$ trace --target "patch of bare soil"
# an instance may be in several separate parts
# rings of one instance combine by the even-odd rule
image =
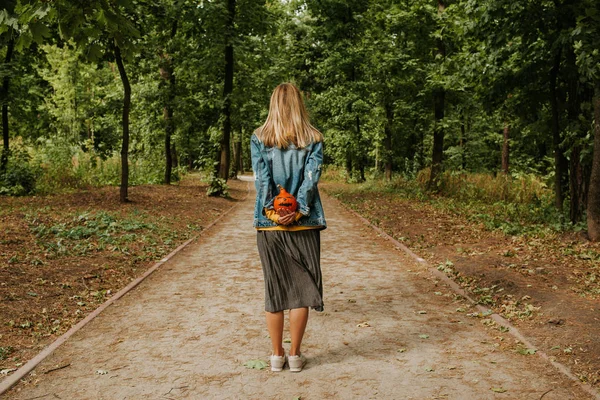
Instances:
[[[247,182],[229,181],[231,199],[207,197],[206,186],[197,175],[188,175],[179,185],[142,185],[129,188],[129,203],[120,204],[118,187],[103,187],[50,196],[13,198],[0,195],[0,369],[7,373],[23,364],[118,291],[146,270],[155,262],[193,236],[247,194]]]
[[[596,386],[600,386],[600,245],[588,242],[581,234],[569,233],[535,237],[521,236],[508,236],[503,233],[486,230],[481,224],[469,221],[465,216],[435,207],[431,203],[401,198],[395,194],[372,191],[359,192],[349,184],[329,183],[323,186],[325,190],[403,243],[429,262],[432,266],[444,271],[465,288],[472,297],[508,319],[533,341],[537,347],[569,367],[582,380]]]

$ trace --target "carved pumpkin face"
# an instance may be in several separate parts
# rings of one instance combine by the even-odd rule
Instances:
[[[274,208],[277,213],[281,210],[285,210],[289,212],[295,212],[297,208],[297,202],[294,196],[289,193],[280,185],[278,185],[280,191],[278,195],[274,201]]]

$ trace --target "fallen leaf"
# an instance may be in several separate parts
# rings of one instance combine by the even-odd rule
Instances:
[[[507,390],[501,387],[497,388],[489,388],[494,392],[499,393],[503,393],[507,391]]]
[[[17,368],[10,368],[8,369],[4,369],[0,370],[0,375],[7,375],[12,372],[17,370],[15,369]]]
[[[420,333],[419,338],[424,339],[428,339],[429,337],[429,335],[427,334],[421,334]]]
[[[519,354],[526,355],[532,355],[536,353],[537,351],[536,349],[528,348],[520,347],[522,348],[518,348],[517,351]]]
[[[245,361],[244,366],[249,369],[255,369],[262,370],[266,368],[268,364],[265,361],[261,360],[250,360],[246,362]]]

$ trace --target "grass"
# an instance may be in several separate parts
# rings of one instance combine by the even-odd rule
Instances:
[[[26,218],[31,232],[35,235],[37,243],[46,251],[47,257],[54,258],[66,256],[85,256],[93,252],[106,250],[116,253],[131,254],[130,246],[134,245],[141,246],[143,250],[141,255],[135,257],[140,260],[154,259],[166,254],[168,246],[180,237],[180,234],[172,230],[163,218],[156,218],[135,210],[129,215],[121,216],[117,213],[112,213],[105,211],[92,211],[78,212],[61,216],[60,220],[49,223],[42,222],[38,213],[27,214]],[[189,225],[190,233],[200,230],[199,226]],[[36,259],[30,263],[42,262]]]
[[[530,175],[512,176],[484,174],[453,173],[449,172],[444,173],[435,192],[427,190],[429,169],[418,172],[416,179],[409,179],[399,176],[388,182],[381,179],[370,179],[365,182],[352,187],[352,192],[371,192],[391,195],[421,202],[426,202],[441,210],[466,217],[469,221],[480,223],[488,230],[497,230],[509,235],[546,235],[566,231],[579,231],[585,229],[585,222],[572,226],[567,217],[555,208],[553,193],[540,179]],[[341,174],[333,169],[325,173],[325,179],[333,182],[340,181]]]

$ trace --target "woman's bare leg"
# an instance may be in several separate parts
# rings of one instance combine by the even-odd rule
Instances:
[[[294,356],[300,354],[300,349],[303,337],[306,327],[308,319],[309,313],[309,308],[297,308],[289,311],[290,324],[291,344],[290,355]]]
[[[284,319],[284,315],[283,311],[279,311],[274,313],[266,312],[266,319],[268,331],[272,342],[272,347],[273,349],[272,354],[278,356],[284,356],[284,350],[282,345],[283,335]]]

